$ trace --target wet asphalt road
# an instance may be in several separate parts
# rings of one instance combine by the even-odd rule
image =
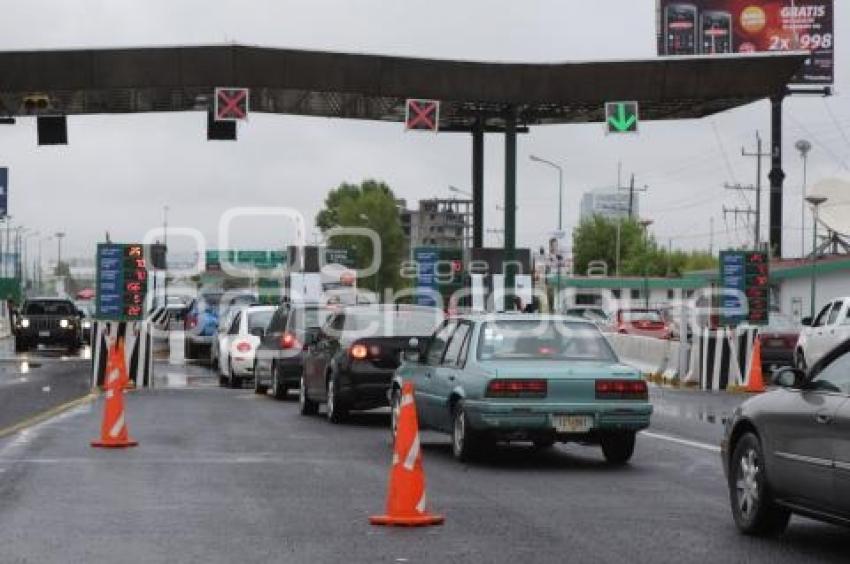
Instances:
[[[371,528],[366,517],[382,512],[391,455],[387,413],[355,414],[348,425],[332,426],[320,417],[300,417],[295,401],[280,402],[242,390],[219,389],[207,369],[158,363],[160,389],[130,393],[126,399],[130,433],[142,443],[136,449],[108,452],[89,448],[88,442],[98,431],[101,403],[81,406],[47,423],[0,440],[0,562],[337,562],[589,562],[752,563],[847,562],[848,530],[796,517],[782,539],[758,540],[741,537],[732,524],[720,465],[716,452],[642,435],[632,465],[619,469],[607,468],[598,449],[571,445],[540,453],[521,446],[500,448],[479,463],[466,465],[453,461],[446,436],[423,432],[423,450],[431,507],[446,516],[445,526],[418,530]],[[660,409],[653,432],[702,442],[719,436],[721,426],[706,419],[705,411],[722,412],[741,398],[654,391]]]
[[[52,349],[41,349],[24,353],[14,353],[12,339],[1,339],[0,344],[0,436],[6,433],[14,426],[68,402],[88,395],[90,391],[90,378],[91,364],[88,347],[84,347],[77,355],[68,355],[64,351]]]

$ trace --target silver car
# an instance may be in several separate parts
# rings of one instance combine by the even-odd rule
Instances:
[[[750,399],[742,404],[728,421],[722,448],[723,466],[727,476],[733,517],[740,530],[751,535],[779,534],[786,529],[792,513],[850,526],[850,339],[827,354],[807,372],[794,368],[784,368],[775,373],[772,381],[781,388]]]

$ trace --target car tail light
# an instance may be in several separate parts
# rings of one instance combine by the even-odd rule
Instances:
[[[488,384],[486,394],[489,397],[508,397],[539,398],[546,397],[547,393],[547,380],[541,379],[493,379]]]
[[[194,328],[197,324],[197,315],[193,314],[190,314],[186,316],[186,324],[189,329],[190,329]]]
[[[349,354],[353,359],[358,360],[362,360],[367,357],[369,352],[366,346],[362,344],[353,344],[349,350]]]
[[[290,332],[286,332],[281,336],[280,344],[282,349],[291,349],[300,348],[300,344],[294,334]]]
[[[242,342],[237,343],[236,348],[237,351],[242,353],[249,352],[252,348],[251,344],[250,343],[245,341],[240,341]]]
[[[616,399],[639,400],[644,400],[648,399],[648,389],[645,380],[597,380],[595,384],[595,394],[597,399]]]

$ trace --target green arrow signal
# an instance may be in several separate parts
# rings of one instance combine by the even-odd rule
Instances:
[[[626,111],[626,103],[617,103],[617,115],[608,116],[608,121],[617,131],[622,132],[630,130],[637,120],[637,118],[634,112],[627,116]]]

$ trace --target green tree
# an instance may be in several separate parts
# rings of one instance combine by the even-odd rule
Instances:
[[[671,252],[659,246],[653,235],[645,236],[641,225],[633,220],[611,220],[600,216],[584,221],[573,233],[574,272],[580,276],[587,272],[589,264],[594,261],[605,261],[610,276],[614,274],[616,265],[617,230],[618,222],[620,227],[620,275],[627,276],[678,277],[686,272],[694,270],[705,270],[717,267],[717,259],[708,253],[700,251],[691,252],[677,251]]]
[[[376,232],[381,242],[381,251],[380,264],[377,274],[357,281],[360,287],[370,289],[397,288],[401,287],[400,269],[403,247],[403,234],[394,194],[386,183],[374,180],[365,180],[360,185],[344,183],[329,192],[325,200],[325,206],[316,217],[316,224],[324,233],[335,227],[363,227],[371,229]],[[374,251],[371,241],[367,237],[342,235],[333,237],[328,241],[331,246],[352,249],[358,269],[367,268],[373,259]]]

